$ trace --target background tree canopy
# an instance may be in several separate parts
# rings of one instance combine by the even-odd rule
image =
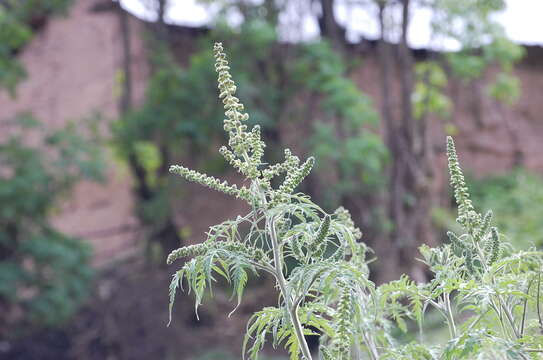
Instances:
[[[28,114],[15,119],[19,129],[0,145],[0,162],[2,169],[0,180],[0,201],[3,205],[0,212],[0,223],[2,230],[0,234],[0,305],[5,315],[0,323],[3,336],[12,337],[31,331],[34,327],[58,325],[68,320],[86,299],[89,293],[93,271],[89,265],[91,254],[91,248],[79,239],[63,234],[50,225],[48,217],[61,198],[67,196],[74,185],[82,179],[103,180],[103,160],[94,136],[81,136],[73,124],[56,131],[47,131]],[[39,137],[39,145],[26,145],[30,132]]]

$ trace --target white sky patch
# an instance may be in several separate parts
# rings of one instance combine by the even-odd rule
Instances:
[[[507,35],[514,41],[524,44],[536,44],[543,45],[543,0],[507,0],[507,8],[495,16],[496,20],[504,26]],[[318,37],[319,29],[314,13],[310,8],[309,1],[288,1],[286,11],[280,16],[279,36],[286,41],[306,41]],[[347,29],[347,38],[351,41],[357,41],[362,37],[373,39],[378,37],[377,9],[370,6],[355,6],[348,0],[344,1],[338,0],[335,11],[339,23],[345,25]],[[217,6],[209,5],[203,5],[196,0],[169,0],[169,6],[166,13],[166,19],[168,23],[190,26],[201,26],[208,25],[218,10]],[[430,27],[431,12],[429,9],[413,8],[408,37],[408,41],[413,48],[428,48],[454,50],[458,48],[458,44],[453,41],[445,39],[432,39]],[[154,20],[156,12],[152,7],[153,0],[121,0],[123,7],[135,15],[147,20]],[[239,16],[233,15],[229,17],[233,23],[239,23]]]
[[[503,25],[508,36],[514,41],[525,44],[543,44],[543,0],[507,0],[507,9],[500,14],[496,14],[496,19]]]
[[[168,9],[167,14],[166,21],[174,23],[178,23],[186,25],[197,26],[201,26],[206,24],[209,20],[209,10],[201,6],[195,6],[194,2],[188,1],[193,6],[187,6],[187,1],[172,1]]]

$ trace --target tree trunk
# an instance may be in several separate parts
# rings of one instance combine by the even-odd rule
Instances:
[[[401,0],[402,10],[401,35],[396,57],[392,51],[391,45],[387,40],[387,31],[384,18],[387,3],[379,2],[379,21],[381,34],[378,52],[381,72],[382,114],[386,140],[391,156],[391,162],[389,170],[388,199],[388,215],[394,226],[387,241],[383,241],[375,248],[384,262],[376,281],[387,281],[397,277],[402,273],[408,273],[420,282],[424,279],[424,272],[413,260],[416,256],[418,246],[429,238],[431,226],[429,215],[431,204],[428,192],[429,176],[427,163],[429,154],[426,136],[426,124],[416,124],[413,114],[411,98],[413,91],[413,82],[414,72],[412,55],[408,45],[407,34],[409,23],[410,0]],[[393,67],[396,60],[400,89],[400,111],[396,119],[393,110]]]
[[[401,250],[400,254],[402,264],[410,264],[406,270],[416,281],[425,281],[421,264],[413,261],[416,257],[419,245],[428,241],[431,231],[430,213],[431,203],[431,197],[429,189],[430,181],[428,161],[430,154],[425,147],[420,147],[418,152],[415,144],[426,144],[426,126],[416,126],[413,115],[412,108],[413,79],[414,75],[413,59],[407,40],[410,12],[410,0],[402,0],[402,15],[401,34],[398,59],[399,63],[402,111],[401,122],[397,142],[401,147],[394,165],[398,170],[397,186],[395,188],[396,203],[399,204],[399,211],[396,215],[396,226],[394,236],[394,242],[400,245]],[[418,121],[425,121],[423,118]]]
[[[157,39],[160,42],[167,45],[168,43],[168,30],[167,25],[165,21],[166,10],[168,2],[168,0],[157,0],[157,20],[155,24],[155,31]]]
[[[321,8],[321,13],[318,18],[318,22],[320,30],[321,36],[327,38],[331,43],[334,48],[339,51],[345,51],[345,30],[337,21],[334,12],[334,0],[320,0]]]
[[[398,198],[395,194],[396,183],[396,179],[398,179],[396,162],[398,161],[397,136],[397,131],[392,110],[392,70],[393,72],[392,64],[393,56],[391,47],[386,38],[387,33],[384,19],[385,3],[379,2],[379,11],[380,40],[378,46],[378,54],[380,70],[381,104],[381,114],[383,121],[385,132],[385,141],[390,152],[392,164],[389,169],[389,196],[387,209],[387,213],[391,221],[395,223],[398,206],[397,202]],[[380,283],[394,279],[400,272],[398,250],[397,244],[393,241],[392,234],[385,236],[384,239],[375,245],[375,249],[380,260],[380,264],[376,277],[376,282]]]
[[[133,109],[133,95],[131,61],[130,30],[129,18],[127,12],[119,7],[118,12],[123,55],[122,65],[124,74],[123,91],[120,98],[119,107],[120,117],[127,114]],[[139,213],[139,219],[141,223],[148,231],[148,243],[156,241],[161,245],[162,251],[168,253],[182,245],[182,240],[179,235],[174,220],[170,214],[159,227],[155,227],[145,218]],[[136,183],[134,191],[137,201],[142,204],[152,201],[159,195],[147,181],[146,171],[139,162],[134,151],[131,151],[128,157],[128,163],[130,167]],[[169,162],[169,156],[162,150],[163,162]],[[164,6],[165,0],[161,0],[161,16],[163,17]],[[164,167],[160,170],[167,173]]]
[[[499,116],[504,125],[504,128],[510,140],[513,152],[513,157],[511,167],[512,171],[523,166],[525,161],[523,152],[522,147],[522,142],[517,128],[512,125],[505,111],[504,105],[502,102],[496,101],[496,106],[499,110]]]
[[[129,112],[132,107],[132,86],[131,57],[130,34],[130,26],[127,12],[125,11],[119,6],[118,11],[123,56],[122,60],[123,74],[124,74],[123,89],[120,99],[119,110],[121,116]]]

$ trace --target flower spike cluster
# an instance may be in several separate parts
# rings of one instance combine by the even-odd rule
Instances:
[[[225,147],[221,147],[220,152],[225,158],[229,162],[243,174],[251,179],[256,179],[261,175],[258,169],[262,161],[265,144],[261,139],[260,127],[255,125],[249,133],[247,130],[247,125],[243,123],[249,119],[249,115],[244,111],[244,106],[235,95],[236,91],[236,86],[229,71],[230,69],[221,43],[216,43],[214,47],[214,54],[216,62],[215,69],[218,74],[218,87],[220,91],[219,97],[222,99],[224,106],[226,119],[224,119],[224,130],[228,132],[229,136],[229,145],[232,151],[229,150]]]
[[[225,181],[221,181],[214,177],[206,175],[179,165],[172,165],[169,170],[171,172],[182,176],[189,181],[196,182],[213,189],[222,192],[226,194],[235,196],[242,199],[249,200],[249,190],[243,187],[238,189],[236,185],[230,185]]]
[[[458,207],[458,223],[467,228],[471,228],[478,225],[480,221],[480,216],[475,211],[469,196],[468,190],[458,159],[454,143],[452,137],[448,136],[447,139],[447,150],[448,164],[450,175],[450,181]]]
[[[459,236],[449,231],[447,234],[454,250],[458,256],[464,258],[464,263],[470,276],[477,274],[483,270],[485,266],[488,268],[498,260],[501,254],[501,246],[497,228],[491,227],[492,217],[492,211],[488,211],[483,217],[475,210],[469,197],[469,193],[464,178],[458,159],[453,139],[449,135],[447,138],[447,153],[451,184],[458,207],[458,215],[457,222],[463,226],[467,232],[465,235]]]
[[[187,180],[199,183],[221,192],[243,199],[252,204],[259,203],[271,207],[289,201],[289,196],[310,172],[314,164],[314,157],[309,157],[301,166],[299,158],[286,149],[284,162],[265,167],[262,161],[265,145],[261,138],[261,131],[258,125],[249,130],[246,123],[250,116],[244,110],[244,106],[236,96],[236,86],[230,73],[230,67],[221,43],[216,43],[214,47],[215,69],[218,74],[218,80],[219,96],[222,100],[225,110],[224,129],[229,135],[228,147],[223,145],[219,150],[220,154],[240,173],[252,182],[250,189],[246,187],[239,188],[235,185],[230,185],[226,182],[178,165],[170,166],[170,172],[183,176]],[[285,174],[285,179],[278,189],[274,190],[271,186],[271,178]],[[258,193],[262,188],[265,193]]]
[[[237,252],[248,255],[252,259],[257,262],[262,262],[266,263],[269,262],[269,258],[263,250],[240,242],[228,241],[224,241],[222,242],[207,242],[191,245],[174,250],[167,256],[167,265],[171,264],[176,260],[181,258],[199,256],[205,254],[211,250],[226,250],[232,252]]]
[[[362,237],[362,233],[360,229],[356,227],[354,222],[352,219],[350,212],[346,209],[341,206],[335,210],[334,214],[336,217],[337,221],[343,223],[351,232],[357,240],[361,239]]]
[[[214,47],[215,69],[218,74],[219,96],[224,106],[224,129],[228,135],[228,144],[219,149],[220,154],[244,177],[248,185],[240,187],[179,165],[171,166],[170,171],[192,181],[247,201],[251,206],[250,213],[233,221],[228,220],[212,228],[210,235],[204,243],[180,248],[171,252],[166,260],[168,264],[185,257],[192,257],[175,274],[170,285],[170,312],[177,292],[184,280],[195,294],[195,307],[200,306],[205,289],[215,280],[213,276],[219,274],[231,284],[239,304],[250,273],[266,272],[274,277],[280,294],[280,317],[267,318],[266,312],[260,312],[255,319],[260,322],[258,326],[249,326],[246,340],[255,339],[249,353],[254,360],[263,343],[266,333],[274,334],[274,341],[298,345],[288,347],[292,358],[313,359],[304,337],[305,326],[319,313],[331,313],[331,308],[336,306],[334,297],[327,298],[327,305],[305,299],[304,292],[312,294],[323,290],[312,281],[306,283],[298,281],[314,277],[315,282],[322,277],[335,277],[337,264],[355,258],[354,254],[365,252],[356,241],[361,235],[346,210],[341,209],[333,215],[321,214],[322,210],[304,195],[293,195],[296,188],[312,170],[315,161],[312,156],[303,161],[288,149],[284,150],[284,161],[270,166],[263,161],[265,144],[262,140],[260,126],[248,127],[247,122],[249,116],[244,110],[244,106],[236,96],[236,86],[232,78],[229,65],[221,43],[216,43]],[[341,352],[343,358],[348,357],[351,333],[349,329],[353,298],[351,290],[355,285],[343,281],[345,288],[335,295],[340,300],[338,312],[337,340],[334,344],[334,355]],[[286,273],[285,258],[291,256],[299,262],[298,272]],[[349,270],[353,277],[364,276],[358,264]],[[282,181],[272,187],[273,177],[283,177]],[[308,312],[302,311],[306,304],[316,307]],[[335,249],[331,254],[327,254],[328,244],[334,245]],[[287,340],[284,329],[288,327],[293,329]],[[241,231],[238,226],[242,223],[250,224]],[[259,335],[251,336],[253,331],[258,331]]]

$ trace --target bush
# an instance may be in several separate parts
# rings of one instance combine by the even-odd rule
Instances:
[[[79,135],[73,125],[54,132],[47,132],[29,116],[17,118],[18,129],[4,142],[0,144],[0,248],[0,308],[3,314],[0,323],[0,334],[14,336],[22,332],[27,332],[38,326],[52,326],[60,324],[71,316],[87,296],[92,271],[88,263],[90,259],[90,248],[80,240],[61,233],[53,228],[48,221],[48,216],[63,195],[67,194],[76,182],[83,178],[101,180],[102,164],[101,155],[95,137]],[[40,138],[40,144],[33,146],[23,144],[30,134]]]

